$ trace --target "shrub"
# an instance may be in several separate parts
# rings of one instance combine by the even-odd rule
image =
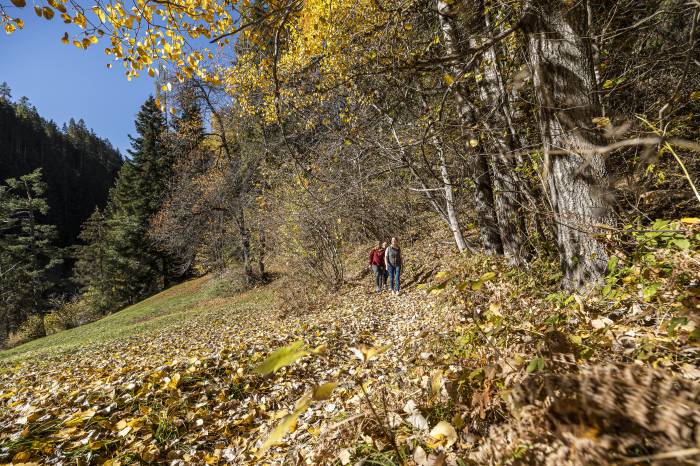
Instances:
[[[35,339],[46,335],[46,333],[42,316],[34,314],[29,316],[18,328],[16,331],[10,333],[7,339],[7,347],[14,347]]]
[[[102,315],[92,301],[84,297],[77,297],[55,307],[53,311],[44,317],[44,325],[46,330],[46,334],[52,334],[88,323],[98,319]]]

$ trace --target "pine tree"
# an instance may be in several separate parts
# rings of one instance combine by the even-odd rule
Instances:
[[[129,152],[131,158],[122,165],[115,185],[110,192],[109,202],[103,215],[95,213],[83,226],[81,238],[86,244],[77,249],[78,267],[74,278],[96,306],[103,310],[111,310],[133,302],[160,289],[168,283],[167,256],[157,250],[147,238],[146,233],[151,217],[161,207],[172,170],[172,160],[165,145],[166,129],[165,118],[151,96],[142,106],[135,123],[137,135],[131,138],[132,148]],[[95,263],[98,256],[100,260],[99,266]]]
[[[150,217],[159,209],[162,204],[168,181],[172,174],[172,159],[167,148],[165,140],[166,132],[166,120],[152,96],[146,100],[137,116],[135,124],[137,133],[136,137],[130,137],[132,148],[128,151],[131,156],[138,180],[136,187],[138,198],[144,200],[143,215]]]
[[[76,248],[76,261],[73,274],[73,281],[85,284],[81,291],[89,300],[96,310],[104,312],[109,309],[112,299],[110,295],[111,289],[110,277],[112,273],[110,257],[112,256],[107,239],[107,226],[104,212],[97,208],[82,226],[79,238],[85,244]]]
[[[0,101],[6,102],[10,102],[11,98],[11,89],[8,84],[8,83],[3,81],[0,85]]]
[[[22,322],[28,315],[42,312],[45,307],[46,293],[56,284],[51,271],[62,262],[62,251],[54,245],[57,236],[55,226],[41,222],[48,211],[48,204],[45,198],[46,185],[41,179],[41,170],[36,170],[17,179],[11,178],[6,180],[6,186],[0,186],[0,342],[4,340],[8,332]]]

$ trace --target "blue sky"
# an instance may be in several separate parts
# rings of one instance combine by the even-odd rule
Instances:
[[[53,120],[60,125],[72,117],[77,120],[81,118],[100,136],[109,139],[124,155],[130,146],[127,134],[134,134],[134,118],[144,100],[154,92],[153,80],[146,75],[127,81],[120,63],[115,63],[112,69],[105,67],[110,58],[103,52],[108,43],[105,39],[86,50],[63,44],[60,39],[65,31],[72,35],[81,30],[74,25],[64,24],[57,16],[51,21],[36,17],[29,2],[27,7],[12,13],[25,20],[25,28],[8,36],[0,30],[0,82],[6,81],[11,88],[14,100],[26,95],[44,118]]]

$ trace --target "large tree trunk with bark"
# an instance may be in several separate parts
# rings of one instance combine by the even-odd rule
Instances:
[[[486,154],[477,151],[474,155],[472,180],[474,184],[474,202],[482,244],[486,254],[503,254],[503,246],[494,212],[494,199],[492,183]],[[437,0],[437,7],[445,48],[446,55],[452,57],[457,55],[459,41],[449,3],[443,0]],[[468,100],[468,92],[463,85],[458,82],[455,86],[455,95],[460,116],[464,124],[473,128],[476,118],[473,107]],[[457,65],[451,65],[450,70],[456,80],[460,77],[461,71]],[[470,147],[468,143],[464,147]]]
[[[486,48],[482,56],[481,67],[482,78],[478,83],[480,99],[486,110],[484,114],[491,118],[484,118],[480,123],[485,126],[490,140],[488,146],[492,151],[489,158],[493,179],[493,191],[494,205],[503,247],[503,253],[510,264],[519,265],[524,263],[527,255],[527,236],[523,209],[524,197],[520,192],[525,189],[525,185],[514,172],[521,157],[514,155],[517,146],[510,116],[510,107],[498,64],[495,47],[492,45]],[[491,25],[486,11],[482,8],[480,16],[482,30],[488,32]],[[485,41],[489,41],[491,34],[485,34],[484,40],[470,39],[473,48],[477,48],[484,45]]]
[[[487,158],[484,153],[479,155],[474,159],[472,169],[472,179],[475,185],[475,209],[480,230],[480,235],[482,244],[486,253],[490,255],[503,255],[503,245],[495,213],[493,190],[491,183],[491,176]]]
[[[600,282],[606,270],[607,255],[603,245],[596,237],[597,225],[612,223],[611,212],[601,196],[607,177],[604,159],[592,151],[600,142],[592,126],[592,119],[601,114],[595,95],[595,81],[590,48],[584,37],[587,20],[585,6],[580,2],[570,6],[551,0],[533,0],[527,5],[530,17],[526,24],[530,64],[536,93],[540,109],[540,121],[544,150],[546,175],[550,199],[554,211],[561,267],[564,274],[563,287],[572,290],[586,289]]]

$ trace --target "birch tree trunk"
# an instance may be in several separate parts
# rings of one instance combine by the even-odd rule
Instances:
[[[561,268],[564,274],[563,287],[572,290],[583,290],[600,282],[606,270],[607,255],[603,245],[595,236],[598,224],[612,224],[612,216],[601,194],[607,175],[603,158],[590,152],[600,141],[592,127],[592,118],[600,115],[601,111],[594,96],[595,82],[590,48],[582,35],[587,21],[585,6],[581,3],[569,7],[552,0],[531,0],[528,5],[531,17],[526,26],[530,62],[535,90],[540,110],[540,119],[549,194],[554,211]]]
[[[475,152],[472,180],[474,184],[474,201],[482,244],[487,254],[503,254],[503,246],[495,215],[493,190],[487,157],[483,152]],[[454,24],[454,19],[451,14],[449,3],[443,0],[436,0],[441,30],[445,46],[445,51],[448,56],[456,56],[458,51],[458,43],[457,34]],[[455,85],[455,94],[461,119],[468,126],[473,127],[476,121],[475,113],[467,98],[468,92],[463,85],[458,82]],[[458,66],[453,64],[449,68],[456,80],[462,73]]]
[[[462,233],[458,218],[455,210],[453,185],[448,172],[446,159],[443,148],[438,137],[433,135],[433,143],[438,153],[440,166],[440,172],[443,185],[445,200],[445,208],[447,220],[450,229],[453,234],[456,244],[460,253],[467,249],[467,245]]]

